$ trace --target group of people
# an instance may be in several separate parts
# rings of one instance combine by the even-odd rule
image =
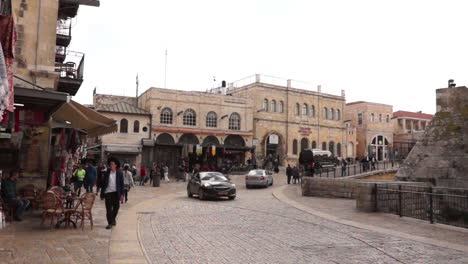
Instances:
[[[288,163],[286,170],[287,182],[287,184],[290,184],[292,179],[293,184],[299,183],[300,181],[300,177],[303,172],[303,167],[301,166],[297,167],[299,166],[290,167],[292,166]]]
[[[150,186],[157,177],[159,180],[163,180],[166,182],[170,182],[169,177],[169,164],[166,162],[153,162],[152,166],[149,173],[149,175],[147,171],[146,166],[142,165],[140,169],[140,177],[141,175],[140,185],[143,186],[149,181]]]

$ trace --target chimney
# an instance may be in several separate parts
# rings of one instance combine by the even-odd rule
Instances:
[[[321,93],[321,85],[318,85],[317,88],[317,92]]]

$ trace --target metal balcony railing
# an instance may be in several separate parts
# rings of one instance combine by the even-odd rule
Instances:
[[[62,46],[66,47],[70,44],[71,40],[71,36],[72,20],[70,19],[59,19],[58,21],[57,19],[56,32],[56,45],[58,46]]]
[[[66,57],[63,63],[55,63],[55,71],[60,73],[60,77],[62,78],[82,80],[83,78],[84,57],[84,53],[71,51],[66,51]]]

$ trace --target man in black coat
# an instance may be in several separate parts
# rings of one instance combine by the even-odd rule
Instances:
[[[108,224],[105,229],[110,229],[116,225],[116,218],[120,206],[120,202],[123,198],[124,192],[124,177],[122,171],[118,168],[120,167],[120,163],[117,159],[111,158],[108,161],[109,168],[104,174],[102,181],[101,198],[105,198],[106,214]]]

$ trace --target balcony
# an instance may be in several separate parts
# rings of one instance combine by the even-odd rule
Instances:
[[[64,47],[60,46],[56,46],[55,61],[57,63],[63,63],[66,57],[67,49]]]
[[[59,46],[66,47],[70,44],[71,40],[71,27],[72,29],[71,23],[71,19],[60,19],[57,21],[56,32],[56,45]]]
[[[59,0],[59,4],[58,17],[60,19],[72,18],[76,16],[79,8],[80,2],[79,0]]]
[[[66,62],[55,62],[55,72],[58,72],[60,74],[57,88],[57,91],[67,93],[73,96],[77,93],[83,81],[84,59],[84,53],[68,51],[64,60]]]

